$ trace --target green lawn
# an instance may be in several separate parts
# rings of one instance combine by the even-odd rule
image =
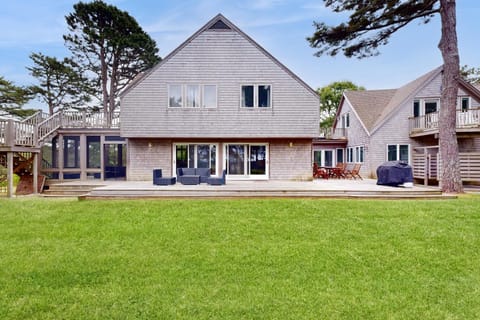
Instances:
[[[36,199],[32,198],[0,199],[0,319],[478,319],[480,312],[480,197],[467,196],[457,200],[429,201],[306,200],[240,200],[88,201]]]

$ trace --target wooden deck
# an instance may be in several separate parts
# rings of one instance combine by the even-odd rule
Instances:
[[[379,199],[443,199],[452,198],[451,196],[443,195],[439,189],[435,187],[414,186],[413,188],[394,187],[380,186],[376,185],[376,180],[320,180],[310,181],[228,181],[226,185],[219,186],[205,185],[183,185],[179,184],[167,186],[161,186],[153,185],[151,181],[113,181],[85,182],[79,181],[62,183],[51,186],[51,190],[46,192],[44,196],[77,196],[81,199],[168,199],[172,198],[193,199],[246,198],[352,198]]]

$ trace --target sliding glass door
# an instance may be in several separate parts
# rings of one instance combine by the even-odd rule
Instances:
[[[227,174],[231,177],[244,178],[249,178],[268,179],[268,168],[267,164],[268,154],[268,145],[264,144],[227,144],[225,148]]]
[[[174,147],[174,157],[175,161],[174,166],[174,170],[176,173],[176,168],[210,168],[211,175],[217,175],[216,169],[217,157],[217,144],[175,144]]]

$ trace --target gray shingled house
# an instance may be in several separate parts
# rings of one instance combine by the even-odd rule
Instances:
[[[319,99],[315,91],[226,18],[219,14],[207,23],[152,69],[140,77],[121,97],[120,136],[127,139],[127,180],[151,180],[152,168],[162,168],[165,175],[176,175],[176,168],[211,168],[211,175],[218,176],[226,169],[228,179],[311,179],[312,138],[318,137]]]
[[[438,179],[438,170],[440,163],[438,156],[438,114],[440,107],[442,67],[440,67],[397,89],[383,90],[349,91],[345,92],[340,103],[330,139],[318,139],[314,141],[314,155],[319,159],[331,158],[332,166],[337,162],[355,162],[363,164],[361,171],[364,176],[374,177],[377,167],[387,161],[404,160],[413,166],[415,178],[427,181]],[[462,80],[459,85],[457,112],[457,136],[460,152],[462,176],[464,181],[480,181],[480,92],[477,88]]]

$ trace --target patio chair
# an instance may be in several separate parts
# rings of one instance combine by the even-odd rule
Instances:
[[[327,179],[329,178],[329,174],[328,173],[324,168],[320,168],[317,163],[314,163],[313,166],[313,177],[316,178],[322,178]]]
[[[336,167],[332,168],[331,172],[331,176],[334,178],[344,178],[346,177],[345,173],[346,167],[346,163],[339,163],[341,162],[337,163]]]
[[[361,164],[356,162],[351,170],[347,170],[347,177],[350,177],[354,179],[360,178],[358,179],[363,180],[359,172],[360,172]]]
[[[206,179],[206,183],[210,185],[224,185],[226,182],[226,170],[223,170],[222,173],[223,174],[219,177],[209,177]]]

